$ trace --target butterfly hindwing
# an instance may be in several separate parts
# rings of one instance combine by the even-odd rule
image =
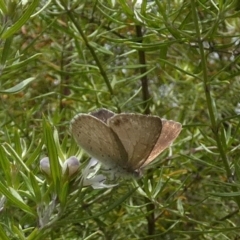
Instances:
[[[144,163],[152,151],[161,133],[162,126],[161,119],[155,116],[149,116],[138,114],[131,114],[123,113],[121,114],[117,114],[112,117],[108,119],[107,123],[111,129],[115,132],[118,137],[123,145],[128,155],[127,161],[120,163],[133,171],[139,169]]]
[[[170,146],[172,142],[176,139],[180,132],[181,132],[182,126],[180,123],[174,121],[163,119],[162,120],[162,130],[158,140],[152,151],[145,162],[142,167],[146,166],[147,165],[151,162],[161,153],[168,147]]]

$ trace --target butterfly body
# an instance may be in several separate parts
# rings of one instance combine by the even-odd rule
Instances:
[[[136,176],[141,175],[142,169],[143,168],[154,160],[164,149],[168,147],[181,131],[181,124],[176,122],[162,119],[156,116],[148,116],[140,114],[124,113],[116,114],[106,109],[100,109],[100,110],[87,114],[80,114],[74,117],[71,123],[71,131],[77,143],[90,155],[98,160],[109,169],[118,175],[132,175]]]

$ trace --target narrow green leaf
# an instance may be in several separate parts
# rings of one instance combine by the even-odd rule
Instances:
[[[6,149],[1,146],[3,145],[0,145],[0,156],[1,162],[0,160],[0,165],[5,174],[4,177],[8,185],[10,185],[12,181],[11,176],[11,171],[10,162],[7,156],[8,155],[6,151],[4,150]]]
[[[39,202],[43,199],[40,198],[42,197],[41,192],[38,181],[37,180],[33,173],[30,173],[30,179],[32,186],[33,190],[35,194],[36,201]]]
[[[11,155],[18,164],[23,167],[23,168],[26,172],[30,172],[29,168],[26,165],[22,160],[20,156],[17,153],[9,144],[5,143],[3,147],[3,144],[2,146],[4,149],[6,153],[7,151],[9,155]]]
[[[210,195],[214,196],[223,197],[227,197],[227,198],[231,197],[235,197],[240,196],[240,192],[228,192],[230,193],[226,192],[224,193],[218,192],[214,192],[216,193],[210,193]]]
[[[42,236],[42,232],[38,230],[40,229],[39,228],[35,228],[31,233],[26,239],[29,240],[44,239]]]
[[[23,67],[24,67],[31,62],[36,59],[40,56],[43,55],[38,53],[36,54],[35,54],[31,56],[24,60],[20,61],[18,60],[20,59],[15,60],[17,59],[13,59],[16,61],[11,65],[9,65],[4,68],[4,71],[7,72],[20,69]]]
[[[59,197],[60,202],[62,207],[64,207],[66,205],[67,197],[68,197],[69,183],[67,180],[62,187],[61,191],[61,195]]]
[[[39,4],[39,0],[33,0],[30,5],[29,5],[27,9],[21,16],[18,21],[5,31],[2,36],[2,39],[5,39],[9,37],[19,30],[27,21],[31,16],[38,6]]]
[[[91,46],[98,51],[105,54],[110,55],[114,55],[112,52],[101,46],[94,42],[89,42],[90,47]]]
[[[4,65],[5,65],[5,64],[7,60],[11,49],[11,45],[12,43],[13,37],[9,37],[9,38],[5,40],[4,45],[2,49],[1,64]]]
[[[7,14],[8,12],[7,7],[4,1],[5,0],[0,0],[0,8],[4,14]]]
[[[9,240],[9,238],[6,234],[6,232],[2,227],[0,224],[0,239],[3,240]]]
[[[26,152],[27,157],[26,162],[25,162],[27,166],[31,165],[32,164],[38,159],[39,159],[39,155],[41,154],[43,145],[43,141],[42,139],[39,143],[39,140],[34,138],[33,136],[32,139],[31,145],[28,149],[27,154]],[[38,143],[36,148],[36,142]]]
[[[21,91],[30,83],[34,80],[36,79],[33,77],[26,79],[21,82],[15,86],[11,88],[4,90],[0,90],[0,93],[11,94],[17,93]]]
[[[179,212],[183,217],[184,215],[184,211],[185,213],[184,208],[182,198],[178,198],[177,201],[177,208]]]
[[[10,201],[14,204],[20,209],[34,216],[36,216],[36,214],[29,206],[25,204],[21,197],[13,188],[8,188],[11,190],[8,190],[0,181],[0,192]]]
[[[207,152],[214,155],[218,156],[220,154],[218,152],[214,152],[209,149],[208,147],[201,143],[200,144],[206,152]]]
[[[18,225],[13,225],[12,230],[13,228],[13,232],[16,238],[17,235],[17,239],[20,240],[25,240],[24,234],[21,228],[20,229]]]
[[[61,192],[60,186],[60,182],[62,171],[61,166],[59,162],[57,148],[54,140],[53,133],[53,129],[49,123],[46,119],[44,119],[43,124],[44,138],[46,146],[48,151],[48,155],[50,164],[51,175],[53,180],[55,190],[59,193]]]
[[[54,128],[53,131],[53,137],[55,145],[57,149],[58,155],[61,160],[65,160],[65,156],[60,145],[58,134],[57,130]]]

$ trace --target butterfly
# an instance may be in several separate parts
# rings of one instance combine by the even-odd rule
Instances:
[[[176,139],[182,129],[182,125],[176,121],[162,119],[158,116],[129,113],[123,113],[117,114],[104,108],[88,114],[81,113],[75,116],[71,121],[70,125],[70,130],[77,143],[91,156],[99,161],[109,169],[118,175],[129,175],[138,176],[142,174],[142,169],[149,164]]]

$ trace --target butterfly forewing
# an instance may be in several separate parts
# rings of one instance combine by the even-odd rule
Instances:
[[[144,163],[152,151],[161,133],[162,126],[161,119],[155,116],[148,116],[137,114],[126,114],[119,114],[112,116],[114,117],[109,118],[107,123],[110,127],[116,134],[120,140],[124,147],[129,157],[123,162],[118,163],[125,167],[129,168],[133,171],[140,168]]]
[[[145,162],[142,167],[143,167],[147,165],[151,162],[162,152],[168,147],[169,147],[172,142],[176,139],[180,132],[181,132],[182,126],[180,123],[169,120],[162,119],[162,130],[158,140],[153,148],[151,153]]]
[[[114,132],[102,121],[91,115],[85,114],[78,114],[71,122],[71,131],[77,143],[90,155],[109,167],[116,167],[118,164],[118,162],[122,162],[127,159],[127,154],[122,144],[119,140]]]

